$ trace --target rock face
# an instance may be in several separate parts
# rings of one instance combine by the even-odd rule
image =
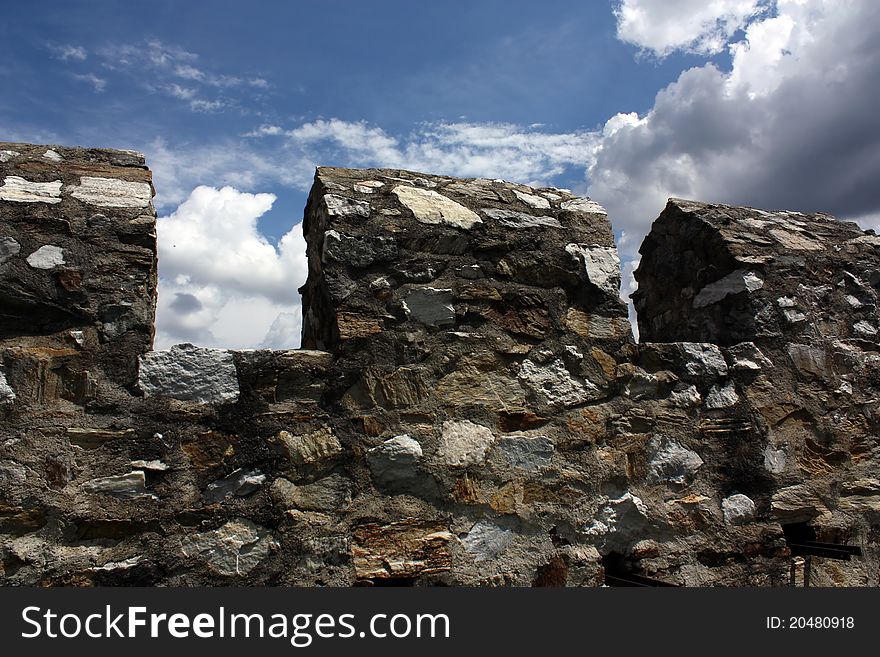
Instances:
[[[619,292],[619,265],[608,218],[600,205],[556,189],[388,170],[318,169],[304,217],[310,274],[305,286],[303,351],[227,351],[180,345],[163,352],[150,351],[156,276],[150,176],[141,156],[126,152],[0,143],[0,582],[7,584],[273,585],[432,584],[471,585],[598,585],[605,563],[680,585],[786,585],[792,563],[784,532],[813,532],[817,540],[861,545],[864,555],[847,563],[813,559],[818,581],[843,585],[877,585],[878,463],[876,293],[880,272],[878,238],[828,218],[672,201],[645,242],[636,298],[644,342],[634,343]]]

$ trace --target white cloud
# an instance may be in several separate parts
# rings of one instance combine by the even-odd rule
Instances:
[[[617,34],[619,38],[659,57],[663,57],[677,50],[682,50],[707,55],[722,52],[731,37],[768,4],[766,0],[620,0],[613,9],[617,20]]]
[[[106,87],[107,81],[104,79],[90,73],[91,74],[73,74],[73,79],[80,81],[85,82],[91,85],[96,93],[102,93]]]
[[[273,204],[275,195],[243,193],[229,186],[221,189],[200,186],[170,215],[157,220],[160,276],[156,347],[163,348],[177,342],[188,341],[207,346],[242,348],[267,343],[275,347],[299,345],[300,298],[296,290],[305,282],[307,267],[301,224],[297,224],[274,247],[258,230],[257,221]]]
[[[880,100],[880,41],[875,39],[880,23],[874,4],[865,0],[778,0],[776,14],[756,20],[747,27],[743,39],[731,46],[732,68],[728,73],[710,64],[684,71],[675,82],[659,92],[650,111],[642,117],[620,114],[609,120],[588,171],[588,193],[607,208],[617,230],[625,230],[629,240],[621,249],[623,259],[635,258],[635,251],[669,195],[760,207],[831,212],[841,217],[876,217],[880,211],[880,195],[876,182],[880,172],[880,126],[875,117]]]
[[[49,49],[54,53],[57,58],[63,61],[73,60],[78,61],[83,61],[87,59],[88,52],[83,46],[61,45],[49,45]]]

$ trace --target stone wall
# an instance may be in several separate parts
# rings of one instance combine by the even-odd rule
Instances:
[[[645,241],[637,298],[644,343],[634,343],[619,292],[619,267],[609,220],[600,205],[562,190],[385,170],[319,169],[304,215],[310,274],[304,288],[303,350],[229,351],[181,345],[164,352],[150,352],[155,295],[155,237],[149,172],[139,154],[0,143],[0,576],[5,584],[78,585],[121,584],[597,586],[608,568],[683,585],[788,585],[794,563],[782,528],[813,531],[818,540],[859,545],[865,554],[850,561],[813,560],[814,583],[876,586],[878,512],[876,393],[875,289],[876,238],[827,218],[672,202]]]

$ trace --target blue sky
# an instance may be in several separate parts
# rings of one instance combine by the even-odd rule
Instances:
[[[638,259],[637,247],[668,195],[833,213],[874,225],[880,206],[875,180],[880,170],[879,132],[874,112],[880,93],[877,19],[868,0],[681,0],[400,2],[305,2],[157,1],[139,4],[97,1],[43,2],[0,23],[0,139],[136,149],[145,153],[154,172],[160,221],[159,347],[183,340],[218,346],[295,346],[299,323],[296,289],[305,270],[297,230],[314,165],[403,167],[456,175],[496,177],[567,187],[593,197],[609,209],[624,263],[625,285]]]

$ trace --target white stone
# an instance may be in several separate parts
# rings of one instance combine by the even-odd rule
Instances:
[[[82,177],[79,186],[72,188],[71,196],[88,204],[103,207],[132,208],[143,208],[148,206],[152,197],[152,187],[146,183],[126,181],[114,178],[94,177]]]
[[[169,465],[160,460],[136,460],[130,462],[130,467],[136,470],[140,469],[141,470],[156,472],[162,472],[167,471],[171,468]]]
[[[699,377],[725,377],[728,373],[728,367],[718,346],[710,343],[700,343],[682,342],[681,346],[683,353],[686,358],[685,369],[690,376]]]
[[[824,242],[819,239],[811,239],[798,233],[787,230],[779,229],[770,229],[769,234],[785,247],[792,250],[822,250],[826,248]]]
[[[554,202],[559,201],[563,198],[562,197],[558,195],[551,192],[541,192],[541,195],[549,200]]]
[[[704,286],[694,298],[693,303],[693,308],[701,308],[715,303],[728,296],[744,292],[751,293],[763,287],[764,281],[756,272],[739,269],[717,280]]]
[[[9,161],[13,158],[19,155],[20,153],[15,151],[9,150],[0,150],[0,163],[4,163]]]
[[[852,308],[858,308],[862,307],[862,303],[859,299],[852,295],[846,295],[846,300]]]
[[[196,403],[222,403],[236,401],[239,395],[239,384],[232,353],[226,350],[196,347],[190,344],[173,345],[170,350],[148,352],[140,356],[138,382],[145,396],[164,396]]]
[[[0,237],[0,267],[20,252],[21,248],[19,243],[14,239],[10,237]]]
[[[482,208],[481,212],[486,216],[509,228],[520,229],[532,228],[545,226],[548,227],[563,228],[562,224],[555,218],[548,216],[536,216],[511,210],[491,208]]]
[[[413,213],[417,221],[427,224],[444,224],[468,230],[477,224],[482,223],[482,219],[476,213],[462,205],[435,191],[406,186],[397,186],[392,191],[399,201]]]
[[[134,470],[126,474],[97,478],[86,482],[81,486],[88,492],[98,494],[105,494],[125,499],[129,499],[146,497],[158,499],[146,490],[145,483],[145,476],[143,470]]]
[[[51,269],[65,263],[63,248],[52,245],[47,245],[41,247],[27,257],[27,261],[30,266],[37,269]]]
[[[44,158],[50,160],[54,162],[61,162],[63,159],[63,157],[55,151],[49,148],[43,155]]]
[[[690,385],[681,390],[675,390],[669,395],[668,400],[672,405],[683,408],[689,408],[699,405],[702,401],[702,397],[695,385]]]
[[[211,568],[219,574],[228,576],[246,574],[258,566],[261,561],[277,548],[277,544],[272,537],[270,531],[245,519],[236,519],[228,522],[216,530],[184,537],[181,542],[181,551],[185,557],[197,556],[206,561]]]
[[[648,466],[647,479],[649,483],[657,483],[666,481],[678,484],[685,484],[690,482],[695,475],[697,469],[705,463],[697,453],[680,445],[676,440],[663,436],[656,436],[648,443],[648,449],[653,454]]]
[[[737,371],[742,371],[747,370],[754,371],[758,371],[765,367],[772,367],[773,363],[761,352],[753,342],[743,342],[728,348],[728,353],[733,361],[730,369]]]
[[[16,397],[14,391],[9,384],[5,376],[5,372],[0,368],[0,405],[8,405],[13,403]]]
[[[728,408],[738,403],[739,398],[736,392],[734,381],[729,381],[722,387],[717,384],[712,386],[709,393],[706,398],[705,406],[709,409],[717,409]]]
[[[403,307],[408,317],[425,324],[438,327],[451,326],[455,324],[455,311],[452,304],[453,296],[451,289],[440,289],[425,287],[410,290],[403,303]]]
[[[520,367],[518,378],[545,400],[550,405],[572,406],[597,399],[602,396],[601,391],[591,382],[586,380],[582,383],[572,377],[561,358],[557,359],[546,365],[539,365],[530,360],[525,360]]]
[[[476,562],[494,559],[514,543],[514,534],[512,530],[505,529],[487,520],[481,520],[475,524],[461,541],[466,550],[472,554]]]
[[[862,320],[862,321],[857,322],[853,325],[853,329],[855,333],[864,337],[875,337],[879,331],[872,325],[866,321]]]
[[[329,215],[334,216],[360,216],[365,218],[370,216],[370,204],[367,202],[349,198],[333,194],[326,194],[323,198],[325,204]]]
[[[62,182],[58,180],[44,183],[32,182],[18,176],[6,176],[3,185],[0,189],[0,200],[29,203],[40,202],[51,204],[61,203],[61,192]]]
[[[777,305],[781,308],[791,308],[795,307],[797,303],[797,299],[785,296],[777,298]]]
[[[600,205],[591,199],[584,197],[579,197],[562,203],[560,207],[563,210],[580,213],[607,215],[607,211]]]
[[[741,494],[734,494],[724,499],[721,504],[725,523],[732,525],[738,525],[746,523],[754,517],[756,510],[755,503],[748,496]]]
[[[513,190],[514,195],[523,203],[535,209],[550,209],[550,204],[548,199],[533,194],[522,192],[518,190]]]
[[[376,190],[382,187],[384,183],[374,180],[368,180],[353,184],[354,191],[361,193],[370,194],[375,193]]]
[[[578,265],[584,268],[587,279],[594,285],[615,297],[619,296],[620,280],[620,263],[617,248],[569,243],[565,248],[566,252],[570,254]]]
[[[423,455],[421,445],[408,435],[404,434],[393,437],[367,451],[367,461],[376,480],[381,484],[390,484],[411,479],[417,472],[416,468]]]
[[[595,538],[599,546],[607,552],[613,551],[624,552],[631,543],[643,538],[644,532],[648,525],[647,507],[640,498],[628,491],[620,497],[615,499],[609,499],[597,512],[592,522],[584,528],[584,533]]]
[[[449,466],[466,466],[477,465],[483,462],[487,452],[495,440],[493,432],[487,427],[465,420],[461,421],[447,421],[443,423],[438,455]]]

